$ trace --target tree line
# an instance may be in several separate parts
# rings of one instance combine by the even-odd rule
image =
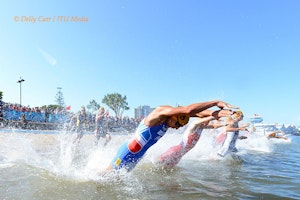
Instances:
[[[126,95],[122,96],[121,94],[117,93],[111,93],[105,95],[101,102],[107,106],[114,112],[116,117],[121,118],[125,110],[129,110],[130,108],[128,105],[127,99]],[[57,107],[64,108],[65,106],[63,95],[61,88],[58,88],[59,90],[56,95],[56,100],[57,105],[48,105],[53,108],[56,106]],[[92,99],[87,106],[86,106],[88,110],[91,110],[91,112],[94,112],[98,110],[101,106],[96,100]]]
[[[122,117],[123,113],[125,110],[129,110],[131,108],[128,106],[127,97],[122,95],[118,93],[111,93],[113,94],[109,94],[105,95],[103,99],[102,98],[102,103],[106,105],[114,112],[116,117]],[[93,111],[97,111],[101,105],[98,103],[93,99],[94,100],[91,100],[87,106],[87,108],[92,110]]]
[[[121,94],[117,93],[109,93],[111,94],[106,94],[102,100],[102,103],[109,107],[115,114],[116,117],[122,117],[123,113],[125,110],[129,110],[130,108],[128,105],[127,99],[126,95],[122,96]],[[57,104],[53,104],[41,106],[42,108],[46,107],[54,110],[58,108],[63,109],[65,108],[64,97],[63,99],[63,94],[60,89],[56,95],[55,100]],[[93,112],[98,110],[101,106],[98,102],[93,99],[92,99],[86,107]],[[0,93],[0,107],[2,104],[3,93],[1,90]]]

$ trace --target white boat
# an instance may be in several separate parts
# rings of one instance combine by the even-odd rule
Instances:
[[[273,123],[275,124],[268,124],[262,123],[263,119],[260,115],[256,114],[254,114],[254,116],[250,118],[249,119],[251,124],[252,124],[251,128],[251,132],[254,132],[259,135],[264,136],[276,131],[280,131],[280,129],[278,128],[280,125]]]
[[[253,124],[253,130],[256,134],[264,136],[276,131],[280,131],[281,130],[277,128],[277,124],[266,124],[260,123],[257,123]]]
[[[261,123],[263,120],[263,118],[257,114],[254,114],[254,116],[250,118],[250,122],[254,124],[255,123]]]

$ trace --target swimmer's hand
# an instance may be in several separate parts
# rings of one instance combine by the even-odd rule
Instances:
[[[239,107],[237,106],[232,105],[228,103],[221,101],[220,100],[217,104],[218,107],[222,109],[239,109]]]

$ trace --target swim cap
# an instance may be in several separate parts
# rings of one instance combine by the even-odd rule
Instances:
[[[184,126],[185,125],[189,122],[189,118],[191,118],[187,115],[178,115],[177,117],[177,121],[178,121],[180,125]]]
[[[233,115],[234,117],[235,118],[239,118],[237,117],[243,116],[243,112],[239,110],[237,111],[235,111]]]

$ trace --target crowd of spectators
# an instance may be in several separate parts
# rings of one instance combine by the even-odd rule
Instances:
[[[9,103],[1,102],[0,109],[0,127],[13,128],[31,129],[52,130],[61,130],[68,129],[68,125],[71,118],[75,113],[59,108],[53,109],[45,107],[39,107],[21,106],[17,104],[13,104]],[[105,120],[108,128],[110,132],[117,131],[121,129],[125,131],[132,131],[138,126],[139,120],[125,116],[126,117],[119,118],[111,116],[106,116]],[[86,125],[86,131],[94,132],[95,124],[95,114],[88,113],[88,119]]]

